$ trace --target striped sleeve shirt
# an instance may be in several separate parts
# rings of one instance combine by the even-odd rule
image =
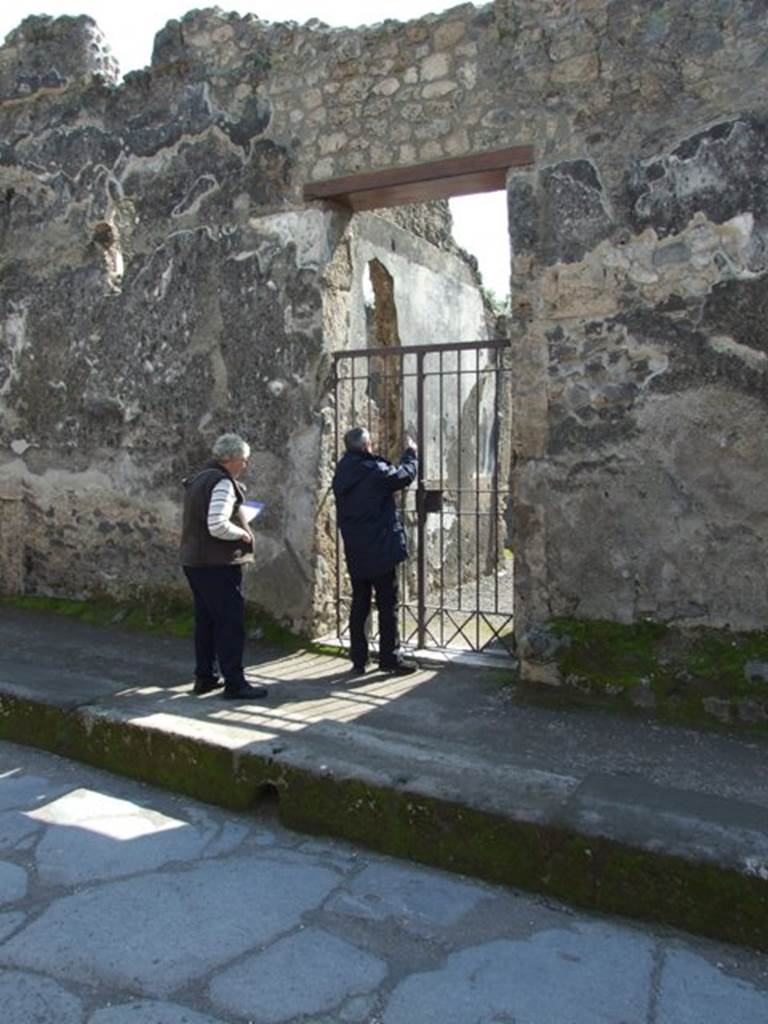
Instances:
[[[208,506],[207,525],[209,533],[217,539],[229,541],[238,541],[244,539],[244,529],[234,524],[231,520],[236,498],[234,486],[230,479],[222,479],[213,488]]]

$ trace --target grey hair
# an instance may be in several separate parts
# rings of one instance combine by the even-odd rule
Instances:
[[[351,452],[361,452],[371,439],[369,431],[361,427],[354,427],[347,431],[344,436],[344,442],[346,451]]]
[[[227,461],[236,458],[248,458],[250,454],[250,447],[246,441],[238,435],[233,433],[225,433],[217,438],[213,443],[211,451],[214,458],[221,461]]]

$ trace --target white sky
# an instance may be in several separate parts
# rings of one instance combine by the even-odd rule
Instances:
[[[0,39],[4,37],[29,15],[46,14],[53,16],[87,14],[94,18],[104,33],[123,74],[150,64],[154,35],[171,19],[180,17],[190,9],[217,6],[204,0],[55,0],[4,0],[0,5]],[[314,17],[334,26],[372,24],[389,18],[405,21],[454,7],[459,0],[444,3],[439,0],[365,0],[365,4],[355,4],[341,0],[223,0],[219,5],[223,10],[254,14],[266,21],[294,21],[303,23]],[[477,256],[485,285],[502,298],[508,291],[509,265],[506,208],[503,192],[451,200],[455,236],[460,245]]]

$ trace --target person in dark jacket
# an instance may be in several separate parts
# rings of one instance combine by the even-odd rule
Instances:
[[[180,559],[194,598],[195,628],[194,636],[196,661],[194,690],[195,694],[205,694],[221,686],[216,663],[224,676],[223,697],[227,699],[252,699],[266,697],[267,687],[249,684],[244,676],[243,662],[245,632],[242,581],[243,565],[253,561],[254,539],[241,508],[246,490],[237,480],[247,465],[250,449],[247,443],[236,434],[224,434],[215,441],[212,448],[212,459],[194,477],[184,481],[185,489]]]
[[[347,566],[352,586],[352,599],[349,623],[353,668],[356,673],[364,673],[368,658],[368,645],[365,627],[370,610],[372,591],[375,595],[379,619],[379,667],[400,676],[415,671],[416,666],[403,660],[400,654],[397,621],[398,600],[396,566],[408,557],[405,533],[395,508],[394,493],[411,485],[417,474],[417,448],[409,438],[398,466],[373,453],[370,433],[357,426],[344,434],[345,453],[337,465],[333,481],[337,512],[337,522],[342,535]]]

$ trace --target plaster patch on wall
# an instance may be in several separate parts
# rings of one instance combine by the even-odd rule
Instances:
[[[20,486],[24,487],[43,504],[55,503],[58,495],[68,493],[95,497],[107,495],[114,501],[126,499],[134,494],[145,492],[153,472],[153,467],[139,464],[127,453],[118,453],[110,463],[108,472],[91,466],[78,472],[49,467],[40,473],[35,472],[20,458],[13,459],[0,466],[0,483],[10,485],[15,490]],[[156,508],[176,517],[178,507],[162,492],[154,491]],[[37,448],[36,444],[30,444],[28,448]]]
[[[18,365],[22,354],[28,346],[26,327],[28,311],[25,305],[11,311],[2,322],[1,329],[1,336],[8,354],[8,359],[2,362],[6,365],[0,365],[0,395],[7,394],[18,372]]]
[[[283,245],[294,244],[296,248],[296,265],[300,268],[318,270],[330,261],[332,257],[330,222],[332,217],[332,213],[316,210],[308,210],[283,213],[260,217],[252,217],[249,222],[250,227],[261,233],[277,236]]]

